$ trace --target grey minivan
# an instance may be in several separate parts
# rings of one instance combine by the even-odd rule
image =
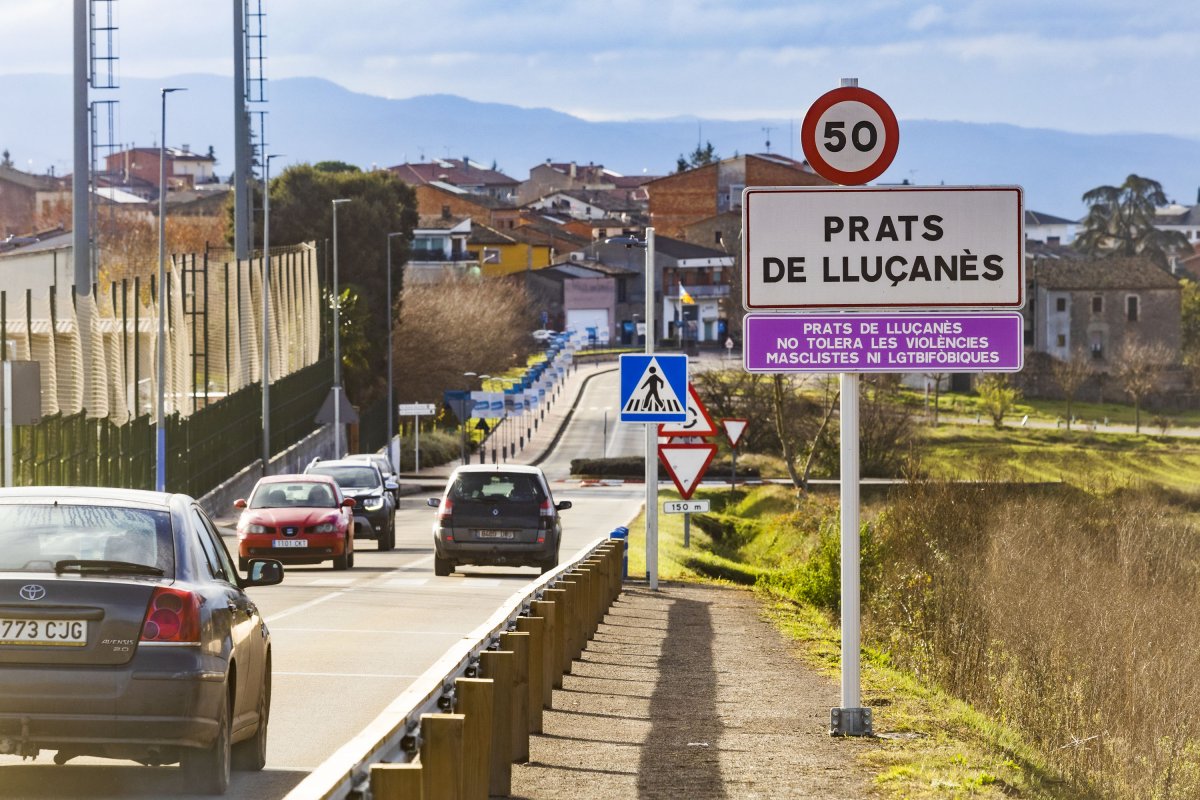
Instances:
[[[466,465],[456,468],[449,478],[442,497],[428,499],[428,505],[437,509],[433,530],[435,550],[434,575],[447,576],[460,564],[533,566],[545,573],[557,566],[561,539],[560,512],[571,507],[571,501],[555,502],[544,474],[538,467],[515,465]]]

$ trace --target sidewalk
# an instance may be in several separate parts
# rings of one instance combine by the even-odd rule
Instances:
[[[625,798],[859,798],[869,796],[870,773],[856,761],[859,754],[878,745],[867,739],[831,738],[827,733],[830,708],[839,705],[839,686],[800,664],[790,652],[792,645],[762,616],[754,596],[744,590],[688,584],[664,584],[659,592],[629,582],[553,699],[553,709],[544,713],[543,734],[531,736],[529,763],[513,765],[512,798],[598,800]]]

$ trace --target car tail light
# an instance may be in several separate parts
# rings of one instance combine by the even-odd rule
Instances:
[[[165,587],[156,587],[148,605],[142,628],[141,642],[149,642],[187,644],[198,644],[200,637],[200,623],[199,598],[193,592]]]
[[[445,523],[449,522],[452,516],[453,506],[453,501],[448,496],[443,499],[437,513],[437,517],[440,522]]]
[[[539,508],[539,515],[542,517],[554,517],[555,511],[549,499],[542,501],[542,502]]]

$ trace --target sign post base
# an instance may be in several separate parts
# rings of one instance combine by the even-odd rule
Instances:
[[[829,735],[834,736],[873,736],[872,719],[872,712],[870,708],[831,708]]]

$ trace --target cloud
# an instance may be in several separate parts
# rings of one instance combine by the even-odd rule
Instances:
[[[946,14],[942,7],[938,5],[926,5],[919,9],[910,16],[907,26],[909,30],[916,31],[923,31],[940,23],[946,19]]]

